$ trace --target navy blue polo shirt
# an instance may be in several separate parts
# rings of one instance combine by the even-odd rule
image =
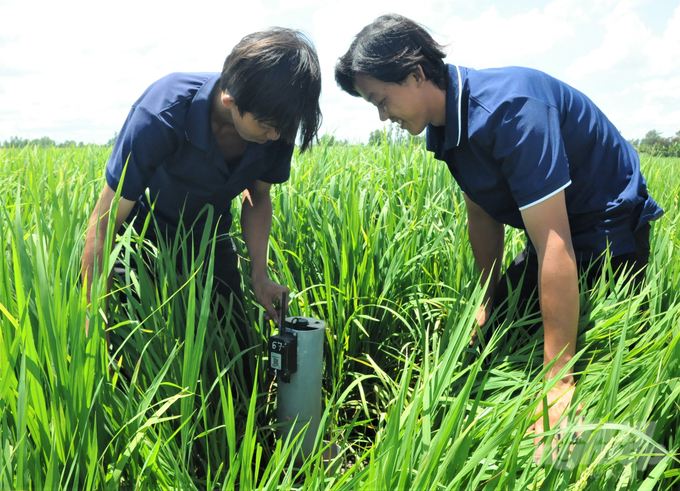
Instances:
[[[216,217],[220,217],[217,233],[228,233],[232,222],[231,201],[256,180],[272,183],[284,183],[289,177],[293,145],[282,140],[270,141],[264,144],[249,142],[245,153],[238,161],[227,163],[222,156],[211,126],[210,115],[211,96],[219,81],[220,73],[173,73],[152,84],[133,105],[116,141],[106,169],[106,181],[115,191],[120,183],[123,170],[127,164],[121,190],[122,197],[136,202],[130,220],[136,216],[135,225],[141,225],[153,205],[153,215],[161,231],[173,235],[181,222],[186,230],[192,227],[201,232],[205,225],[205,213],[201,213],[206,205],[212,205]]]
[[[438,159],[446,162],[453,176],[467,196],[497,221],[524,230],[521,211],[564,190],[573,246],[580,260],[600,254],[609,248],[613,256],[635,251],[633,233],[639,227],[662,216],[663,211],[648,193],[645,180],[641,173],[637,153],[601,111],[585,95],[566,84],[537,70],[515,67],[480,70],[448,65],[446,100],[446,125],[442,127],[427,126],[427,147]]]

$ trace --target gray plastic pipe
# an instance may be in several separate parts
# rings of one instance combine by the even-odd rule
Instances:
[[[309,456],[313,448],[321,416],[322,398],[321,388],[322,378],[323,346],[325,335],[326,322],[310,317],[298,317],[308,321],[308,326],[303,329],[296,329],[294,324],[288,324],[295,318],[286,317],[286,330],[297,336],[297,372],[290,374],[290,383],[278,382],[278,408],[277,412],[280,436],[284,439],[291,433],[291,440],[309,423],[302,444],[302,449],[304,456]]]

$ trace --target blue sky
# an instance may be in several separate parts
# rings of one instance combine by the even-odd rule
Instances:
[[[547,1],[393,0],[388,3],[368,0],[251,0],[244,2],[119,0],[115,3],[87,0],[38,1],[0,0],[0,142],[15,136],[32,139],[48,136],[59,142],[65,140],[104,143],[119,130],[132,103],[151,82],[172,71],[218,71],[231,48],[243,35],[273,25],[303,29],[316,44],[323,70],[322,110],[324,117],[322,132],[353,141],[366,141],[371,131],[382,126],[374,107],[339,91],[332,76],[335,60],[345,52],[354,34],[380,14],[392,11],[410,17],[431,29],[438,40],[448,46],[448,62],[476,68],[512,65],[528,66],[545,71],[577,88],[593,99],[627,138],[639,138],[653,128],[669,136],[680,130],[680,0],[561,0]]]

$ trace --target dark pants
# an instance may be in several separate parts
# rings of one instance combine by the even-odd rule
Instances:
[[[243,352],[252,347],[253,343],[249,332],[251,328],[246,313],[244,295],[241,286],[241,276],[238,265],[238,253],[230,236],[223,236],[215,240],[214,247],[214,263],[212,300],[216,305],[216,312],[219,325],[222,330],[230,329],[235,335],[239,351]],[[245,354],[241,364],[241,376],[249,395],[255,381],[254,376],[255,356],[251,349]]]
[[[230,312],[232,320],[231,325],[235,329],[240,348],[245,350],[249,345],[247,331],[247,324],[244,305],[244,297],[241,285],[241,277],[238,265],[238,254],[230,236],[224,236],[215,240],[214,248],[213,297],[213,301],[217,303],[217,318],[227,320]]]
[[[206,347],[216,342],[225,346],[224,350],[228,351],[232,332],[238,345],[238,350],[243,351],[252,346],[248,332],[249,326],[246,315],[243,291],[241,287],[241,277],[238,265],[238,255],[234,244],[230,236],[222,235],[214,240],[209,247],[214,247],[213,280],[211,298],[218,325],[218,333],[211,329],[210,334],[206,341]],[[117,259],[114,269],[114,277],[119,275],[118,281],[124,285],[125,270],[128,266],[135,271],[144,266],[149,274],[150,278],[158,284],[162,283],[161,273],[150,256],[143,254],[145,258],[143,266],[135,263],[128,265]],[[186,279],[194,272],[187,270],[192,261],[191,254],[198,249],[198,244],[194,244],[189,240],[177,250],[172,251],[176,258],[175,273]],[[254,359],[252,353],[244,358],[242,365],[242,376],[246,386],[251,387],[254,382],[252,366]],[[210,249],[206,253],[206,265],[208,256]],[[174,247],[169,244],[162,247]]]
[[[538,300],[538,262],[537,255],[525,249],[514,260],[502,276],[495,295],[494,307],[502,311],[508,307],[508,299],[509,293],[520,289],[517,307],[520,314],[540,314],[540,308]],[[647,223],[638,229],[634,235],[636,251],[611,258],[611,270],[614,276],[608,281],[616,281],[624,271],[631,272],[634,290],[639,290],[645,274],[650,252],[649,234],[651,226]],[[608,274],[608,269],[604,268],[605,260],[600,257],[593,260],[577,261],[578,274],[584,281],[586,288],[592,289],[602,274]],[[540,322],[535,330],[540,327]]]

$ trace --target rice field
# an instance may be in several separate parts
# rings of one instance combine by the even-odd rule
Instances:
[[[436,162],[419,144],[375,146],[320,146],[295,159],[290,181],[273,189],[274,219],[269,255],[271,276],[291,287],[291,314],[322,318],[327,324],[323,381],[323,413],[314,452],[296,465],[301,439],[276,439],[276,386],[265,372],[264,334],[269,327],[247,293],[252,351],[242,354],[210,302],[213,259],[207,236],[194,256],[183,257],[178,243],[156,248],[130,229],[111,243],[101,269],[108,274],[117,257],[128,263],[153,262],[156,273],[152,279],[144,267],[118,276],[108,297],[104,278],[94,284],[89,338],[84,331],[88,306],[80,281],[80,263],[86,224],[104,183],[103,171],[110,147],[0,149],[0,235],[4,258],[0,263],[0,490],[468,490],[670,490],[680,488],[680,189],[680,159],[642,157],[650,192],[667,212],[652,228],[650,265],[644,290],[629,297],[625,281],[582,292],[577,356],[573,363],[578,377],[576,400],[584,405],[582,422],[571,416],[566,436],[549,429],[542,437],[557,448],[534,463],[533,434],[526,434],[535,410],[551,383],[543,380],[542,331],[531,336],[523,329],[537,320],[510,305],[509,316],[498,321],[490,343],[478,349],[467,345],[483,295],[466,235],[464,201],[443,163]],[[107,299],[115,368],[109,371],[102,314]],[[506,233],[506,262],[524,245],[519,233]],[[248,293],[248,263],[235,219],[234,235],[243,253],[241,268]],[[252,390],[243,381],[247,372],[257,373],[257,385]],[[333,459],[326,458],[333,443],[341,450]]]

